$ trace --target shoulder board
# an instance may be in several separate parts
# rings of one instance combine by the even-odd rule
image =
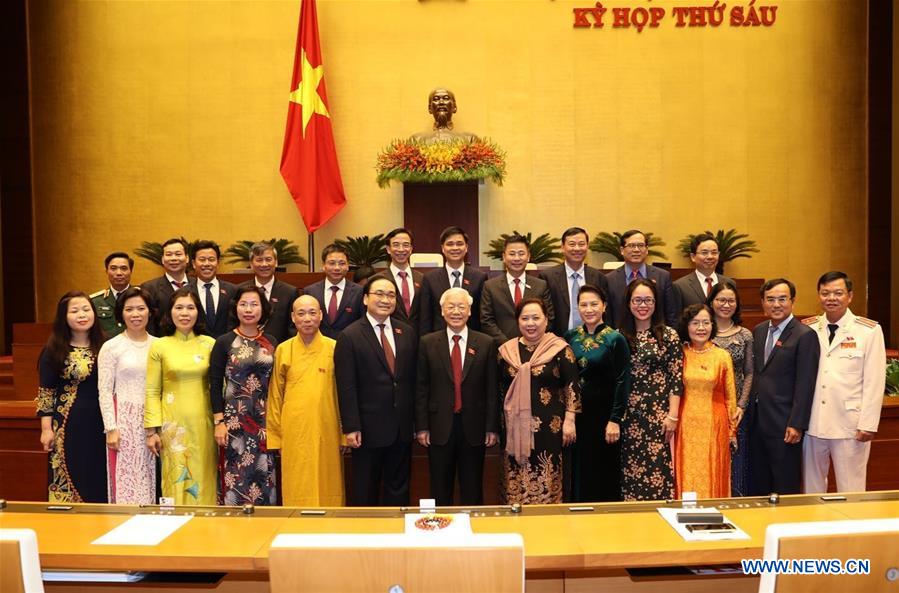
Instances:
[[[812,316],[814,317],[810,317],[802,319],[801,322],[805,325],[813,325],[817,324],[819,320],[819,316]]]
[[[101,289],[101,290],[95,292],[89,295],[89,298],[94,299],[94,298],[103,297],[105,296],[105,289]]]
[[[879,323],[875,321],[861,316],[856,316],[855,319],[856,322],[866,327],[875,328]]]

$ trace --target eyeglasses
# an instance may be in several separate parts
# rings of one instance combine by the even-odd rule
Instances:
[[[628,250],[642,250],[647,247],[647,243],[628,243],[624,245],[624,248]]]
[[[445,311],[454,312],[465,312],[469,310],[469,306],[466,304],[446,304],[442,306]]]
[[[713,302],[719,305],[732,305],[730,306],[736,305],[736,298],[715,298]]]
[[[651,297],[635,297],[630,300],[632,305],[638,306],[643,305],[655,305],[655,298]]]
[[[713,323],[709,320],[698,320],[694,319],[689,322],[687,326],[694,327],[711,327]]]
[[[791,298],[784,296],[778,297],[765,297],[764,302],[770,305],[777,304],[783,305],[787,303]]]
[[[381,300],[396,300],[396,292],[390,292],[382,291],[374,291],[369,294],[374,296]]]

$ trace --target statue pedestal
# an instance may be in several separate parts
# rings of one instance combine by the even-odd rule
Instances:
[[[414,252],[442,253],[439,238],[442,230],[451,225],[455,225],[463,228],[469,237],[468,262],[474,266],[479,266],[480,250],[479,243],[478,182],[461,183],[404,184],[404,226],[410,229],[414,235]]]

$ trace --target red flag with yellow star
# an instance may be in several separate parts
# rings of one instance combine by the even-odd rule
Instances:
[[[308,231],[313,232],[332,218],[345,205],[346,201],[338,164],[328,104],[319,39],[315,0],[302,0],[286,130],[280,166],[280,170]]]

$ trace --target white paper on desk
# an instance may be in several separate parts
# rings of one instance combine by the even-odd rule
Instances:
[[[657,510],[664,520],[686,541],[711,541],[730,540],[751,539],[748,535],[731,521],[724,517],[724,522],[734,524],[736,531],[719,533],[711,532],[691,532],[686,527],[687,524],[679,523],[677,519],[677,514],[685,512],[701,512],[705,513],[718,512],[716,508],[713,507],[709,508],[694,508],[690,509],[676,508],[658,508]]]
[[[159,544],[191,519],[192,515],[136,515],[92,542],[95,545],[133,545],[154,546]]]

